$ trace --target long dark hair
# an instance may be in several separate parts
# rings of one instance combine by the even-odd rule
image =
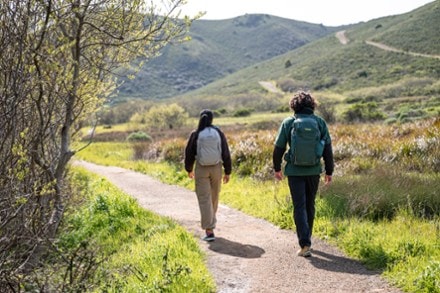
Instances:
[[[213,117],[213,113],[212,111],[208,109],[205,109],[201,111],[197,131],[198,132],[202,131],[205,128],[212,125]]]

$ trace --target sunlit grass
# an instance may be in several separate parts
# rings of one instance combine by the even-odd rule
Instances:
[[[338,219],[318,216],[316,222],[315,235],[339,246],[349,255],[360,260],[371,269],[383,271],[388,280],[408,292],[439,292],[440,252],[440,221],[438,217],[432,220],[423,220],[401,209],[397,216],[391,220],[382,220],[378,222],[372,222],[353,217]],[[433,268],[438,275],[424,276],[427,268]],[[426,288],[423,282],[438,284],[433,287]]]
[[[133,151],[128,142],[121,143],[107,142],[101,142],[97,143],[94,143],[84,148],[75,155],[75,158],[93,162],[103,165],[112,166],[128,167],[132,162]],[[79,149],[85,146],[83,144],[78,144],[76,147]]]
[[[213,292],[215,287],[214,282],[204,263],[204,256],[200,250],[196,241],[192,235],[174,222],[168,218],[161,217],[140,207],[135,200],[106,181],[79,168],[75,168],[72,177],[76,187],[80,189],[83,197],[82,204],[67,212],[59,243],[67,249],[76,247],[89,245],[91,249],[99,248],[99,256],[106,261],[99,262],[96,272],[96,280],[92,292]]]
[[[94,128],[95,133],[106,133],[118,131],[128,131],[134,126],[130,123],[120,123],[122,124],[117,124],[109,126],[105,125],[99,125]],[[83,127],[81,130],[81,132],[85,134],[89,134],[93,129],[92,127]]]

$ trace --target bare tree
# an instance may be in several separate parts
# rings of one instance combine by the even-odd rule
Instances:
[[[116,86],[115,71],[139,57],[146,59],[155,57],[163,47],[172,41],[181,41],[185,39],[187,30],[193,19],[179,17],[179,7],[184,4],[185,0],[167,0],[161,10],[153,2],[132,0],[1,0],[0,5],[0,287],[14,286],[20,273],[31,271],[38,263],[46,244],[56,235],[69,195],[65,188],[65,177],[69,161],[75,153],[71,145],[84,118],[98,109],[107,96]]]

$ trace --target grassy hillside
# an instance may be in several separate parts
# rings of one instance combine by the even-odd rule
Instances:
[[[406,51],[440,55],[440,37],[438,29],[440,26],[440,1],[436,1],[432,3],[421,7],[408,13],[397,16],[377,19],[371,22],[356,32],[364,38],[371,38],[372,41],[381,42],[393,47],[399,48]]]
[[[437,30],[440,20],[440,0],[406,14],[378,19],[365,23],[361,23],[346,29],[345,34],[349,41],[346,45],[342,44],[334,33],[284,54],[246,68],[201,88],[175,99],[184,104],[198,100],[201,105],[212,96],[223,97],[216,99],[224,102],[222,107],[244,95],[264,95],[265,90],[260,86],[259,81],[273,81],[279,85],[288,84],[290,92],[300,89],[311,90],[323,99],[337,95],[340,101],[351,103],[356,102],[377,102],[389,115],[398,113],[404,107],[421,107],[432,115],[438,114],[440,103],[440,61],[439,35]],[[367,41],[381,42],[385,45],[395,47],[403,52],[388,51],[369,44]],[[432,57],[423,57],[411,55],[407,51],[433,55]]]
[[[196,89],[243,68],[289,51],[334,32],[336,28],[326,27],[322,25],[308,23],[262,14],[250,14],[226,20],[198,20],[193,23],[190,30],[191,41],[181,44],[173,44],[166,47],[161,56],[145,64],[134,80],[126,80],[119,90],[119,98],[135,97],[144,99],[163,98],[181,94]]]

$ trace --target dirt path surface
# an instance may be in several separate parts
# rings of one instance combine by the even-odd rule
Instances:
[[[278,89],[274,83],[275,82],[267,81],[259,81],[259,84],[265,89],[269,92],[276,93],[284,93],[279,89]]]
[[[399,53],[406,54],[413,56],[420,57],[431,58],[440,59],[440,55],[434,55],[419,53],[401,50],[381,43],[370,41],[365,41],[365,43],[371,46],[373,46],[383,50],[388,51]],[[342,45],[347,45],[350,41],[346,35],[346,31],[344,30],[342,31],[337,31],[335,35]]]
[[[341,31],[336,32],[335,36],[337,37],[341,44],[345,45],[348,44],[349,40],[346,36],[345,34],[345,30]]]
[[[414,52],[406,51],[389,46],[384,44],[371,41],[365,41],[365,43],[369,45],[374,46],[383,50],[390,51],[398,53],[406,54],[419,57],[431,58],[440,59],[440,55],[434,55],[419,53]]]
[[[201,249],[207,254],[207,265],[214,277],[217,285],[217,292],[322,292],[330,293],[339,292],[402,292],[387,284],[377,273],[368,270],[358,262],[346,257],[337,249],[317,239],[313,239],[312,258],[304,258],[296,256],[296,251],[298,247],[296,235],[293,231],[282,230],[263,220],[254,218],[221,204],[219,208],[215,242],[207,243],[199,240]],[[136,198],[141,206],[160,215],[171,217],[199,239],[203,234],[199,224],[199,212],[196,197],[194,192],[180,187],[164,184],[148,176],[121,168],[101,166],[81,161],[74,163],[107,179],[126,193]]]

